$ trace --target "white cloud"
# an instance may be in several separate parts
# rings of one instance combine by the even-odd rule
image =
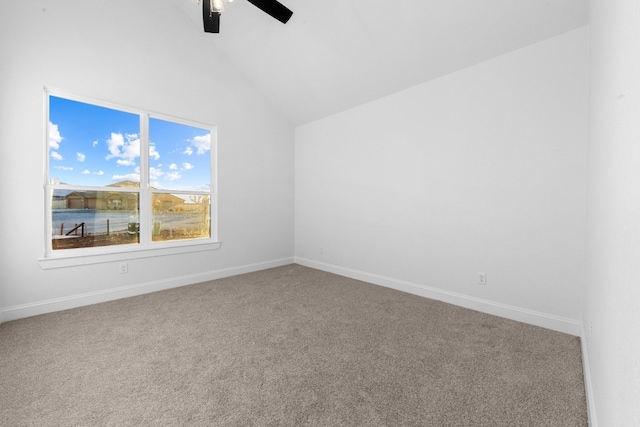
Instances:
[[[115,133],[111,132],[111,136],[107,141],[108,150],[110,154],[105,157],[109,160],[114,158],[118,159],[118,164],[129,166],[135,164],[135,159],[139,157],[140,153],[140,140],[136,134],[127,134],[126,137],[119,133]]]
[[[135,168],[135,172],[134,173],[124,174],[117,174],[112,176],[112,180],[116,182],[126,180],[134,181],[136,182],[140,182],[140,168],[139,166]]]
[[[156,180],[160,178],[164,173],[161,169],[159,169],[151,167],[150,170],[150,180]]]
[[[210,150],[211,142],[211,135],[209,132],[208,134],[194,137],[191,142],[194,147],[196,147],[197,152],[198,156]]]
[[[192,155],[193,153],[193,149],[190,147],[186,147],[183,153],[183,154],[188,155]]]
[[[119,165],[122,166],[131,166],[135,165],[135,161],[133,161],[129,159],[119,159],[115,162]]]
[[[112,179],[117,182],[118,181],[128,180],[138,182],[140,181],[140,175],[137,173],[131,173],[129,174],[118,175],[114,175],[113,174]]]
[[[85,175],[97,175],[101,176],[104,175],[104,171],[100,170],[99,171],[91,172],[90,170],[86,169],[81,172],[81,173]]]
[[[51,122],[49,122],[49,128],[48,133],[49,133],[48,137],[49,147],[56,150],[60,148],[60,143],[63,139],[58,129],[58,125]]]
[[[98,140],[94,140],[96,141],[93,141],[92,145],[94,148],[99,144]]]
[[[195,167],[191,164],[187,162],[186,162],[182,164],[183,170],[190,170],[194,168]]]
[[[169,169],[172,170],[177,170],[178,168],[177,164],[173,163],[171,165],[170,163]]]
[[[172,181],[177,180],[181,178],[181,176],[179,172],[171,172],[173,173],[166,174],[165,179],[166,180]]]
[[[78,152],[77,151],[76,156],[77,160],[80,162],[84,162],[85,158],[86,160],[86,155],[82,153]]]
[[[55,151],[51,151],[50,154],[52,158],[59,161],[64,159],[63,158],[62,155]]]
[[[110,154],[107,158],[119,157],[121,153],[121,147],[124,147],[124,139],[123,134],[111,133],[111,138],[107,140],[107,144]]]
[[[55,166],[56,169],[58,169],[66,171],[71,171],[75,168],[72,167],[64,166]]]
[[[151,144],[150,143],[149,150],[149,157],[154,160],[158,160],[160,158],[160,154],[156,149],[155,145]]]

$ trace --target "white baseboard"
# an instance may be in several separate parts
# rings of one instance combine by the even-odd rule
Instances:
[[[52,312],[59,311],[119,299],[203,282],[281,266],[293,263],[293,257],[279,259],[227,268],[196,274],[137,284],[99,291],[53,299],[15,306],[0,308],[0,323]]]
[[[202,282],[286,265],[294,262],[298,264],[409,293],[449,303],[463,307],[577,336],[582,336],[582,323],[578,321],[522,308],[503,304],[396,279],[346,268],[298,257],[291,257],[217,270],[191,275],[182,276],[88,293],[47,300],[26,304],[0,308],[0,323],[27,317],[108,301]]]
[[[575,320],[491,301],[439,289],[427,286],[355,270],[299,257],[294,257],[295,263],[320,270],[394,289],[424,297],[437,300],[478,311],[545,328],[579,337],[582,332],[582,322]]]
[[[3,308],[0,308],[0,323],[27,317],[109,301],[182,286],[248,273],[295,263],[312,268],[421,296],[446,302],[451,304],[518,321],[581,337],[581,344],[589,423],[590,427],[597,427],[597,422],[588,357],[587,341],[582,322],[517,307],[480,299],[418,284],[395,279],[297,257],[291,257],[227,268],[197,274],[138,284],[100,291]]]
[[[586,332],[583,327],[581,338],[581,342],[582,358],[584,377],[587,406],[588,423],[590,427],[597,427],[597,421],[595,403],[595,397],[593,393],[593,386],[590,372],[590,368],[588,354],[588,344]]]

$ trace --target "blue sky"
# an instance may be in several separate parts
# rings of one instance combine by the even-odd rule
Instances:
[[[75,185],[103,186],[125,180],[140,181],[140,134],[139,115],[70,100],[54,96],[49,96],[49,175],[51,179],[57,178],[63,183]],[[159,189],[192,190],[208,190],[210,183],[210,155],[211,135],[210,130],[152,118],[149,123],[150,143],[150,181],[152,186]]]

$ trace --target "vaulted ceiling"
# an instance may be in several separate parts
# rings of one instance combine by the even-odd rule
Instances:
[[[204,33],[202,29],[202,10],[199,0],[173,0],[193,22],[194,31],[202,32],[202,48],[205,56],[208,48],[222,53],[236,66],[292,125],[297,126],[345,110],[577,28],[588,23],[588,1],[584,0],[279,0],[294,12],[292,19],[285,25],[270,17],[245,0],[236,0],[225,5],[219,34]]]

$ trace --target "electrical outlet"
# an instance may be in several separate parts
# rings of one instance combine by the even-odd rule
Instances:
[[[125,263],[120,263],[119,268],[119,270],[120,274],[124,274],[128,273],[128,263],[124,262]]]
[[[480,272],[478,274],[478,280],[477,280],[479,285],[486,285],[487,281],[486,273]]]

